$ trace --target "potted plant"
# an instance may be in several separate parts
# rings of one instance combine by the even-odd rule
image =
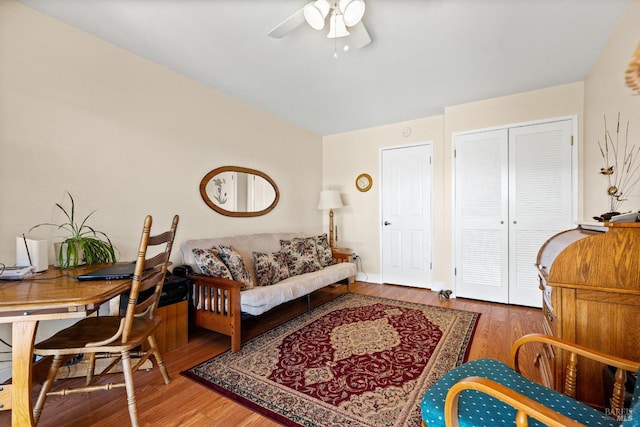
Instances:
[[[74,200],[71,194],[67,191],[71,204],[70,209],[67,209],[57,202],[56,205],[64,214],[67,220],[66,222],[60,224],[46,223],[39,224],[31,228],[30,231],[41,226],[53,226],[68,232],[69,236],[64,239],[56,249],[57,258],[59,267],[63,269],[70,269],[82,264],[93,264],[111,262],[116,262],[115,249],[107,235],[104,232],[96,230],[87,224],[88,220],[95,211],[95,210],[90,213],[79,222],[75,219],[75,205]]]

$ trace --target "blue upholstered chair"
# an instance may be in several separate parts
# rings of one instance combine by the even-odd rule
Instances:
[[[492,359],[481,359],[468,362],[451,370],[427,390],[421,401],[422,421],[428,427],[458,426],[471,427],[512,425],[521,426],[640,426],[640,381],[636,383],[630,411],[623,411],[625,372],[639,372],[640,363],[612,356],[552,337],[540,334],[530,334],[516,341],[511,350],[511,367]],[[545,343],[563,350],[568,355],[563,394],[531,381],[519,374],[518,353],[522,345],[531,342]],[[613,388],[611,414],[619,414],[618,419],[575,400],[577,357],[584,357],[616,368],[616,381]]]

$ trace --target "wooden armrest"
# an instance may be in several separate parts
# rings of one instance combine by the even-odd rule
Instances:
[[[352,254],[350,253],[333,252],[332,254],[332,258],[337,262],[350,261]]]
[[[227,316],[234,316],[239,319],[241,315],[241,297],[240,292],[244,284],[238,281],[222,278],[200,275],[190,275],[186,276],[194,282],[194,287],[192,301],[193,305],[209,312],[213,312]]]
[[[245,286],[242,282],[229,279],[209,276],[203,275],[187,275],[186,277],[194,282],[195,284],[208,286],[226,290],[234,290],[236,289],[241,290]]]
[[[241,289],[245,283],[233,280],[201,275],[187,275],[194,283],[191,298],[191,302],[195,309],[196,325],[231,336],[231,348],[234,353],[240,351],[241,345]]]
[[[575,398],[577,387],[577,374],[578,356],[606,365],[612,366],[616,368],[615,379],[611,399],[611,408],[612,414],[619,414],[623,412],[624,402],[625,384],[627,377],[626,372],[636,373],[640,368],[640,363],[608,354],[579,345],[575,343],[551,336],[537,333],[523,336],[514,343],[511,349],[510,361],[512,369],[520,373],[518,355],[520,349],[524,344],[535,342],[549,345],[563,350],[568,352],[567,363],[565,368],[564,381],[562,390],[565,395]]]
[[[445,424],[448,426],[459,427],[458,416],[458,406],[459,394],[464,390],[477,390],[493,397],[513,407],[518,411],[515,420],[515,425],[519,427],[528,425],[527,416],[530,416],[547,425],[553,427],[578,427],[583,425],[503,385],[489,379],[478,377],[468,377],[461,380],[452,386],[447,394],[445,405]]]
[[[576,344],[556,337],[538,333],[526,335],[515,341],[512,346],[510,360],[512,369],[519,372],[518,361],[518,354],[521,346],[527,343],[536,342],[550,345],[604,364],[610,365],[616,368],[635,373],[640,369],[640,363],[611,355]]]

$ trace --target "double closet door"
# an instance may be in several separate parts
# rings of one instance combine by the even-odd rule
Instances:
[[[535,263],[538,249],[550,237],[556,233],[574,226],[576,163],[577,158],[572,136],[573,119],[454,135],[455,199],[454,215],[455,289],[457,296],[496,302],[540,307],[542,298],[538,285]]]

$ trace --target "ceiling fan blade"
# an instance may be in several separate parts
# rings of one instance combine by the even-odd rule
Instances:
[[[360,21],[359,23],[349,28],[350,35],[349,37],[352,44],[354,48],[360,48],[365,46],[371,43],[371,38],[364,24]]]
[[[270,31],[268,34],[269,37],[277,38],[281,38],[305,22],[304,11],[304,7],[290,16]]]

